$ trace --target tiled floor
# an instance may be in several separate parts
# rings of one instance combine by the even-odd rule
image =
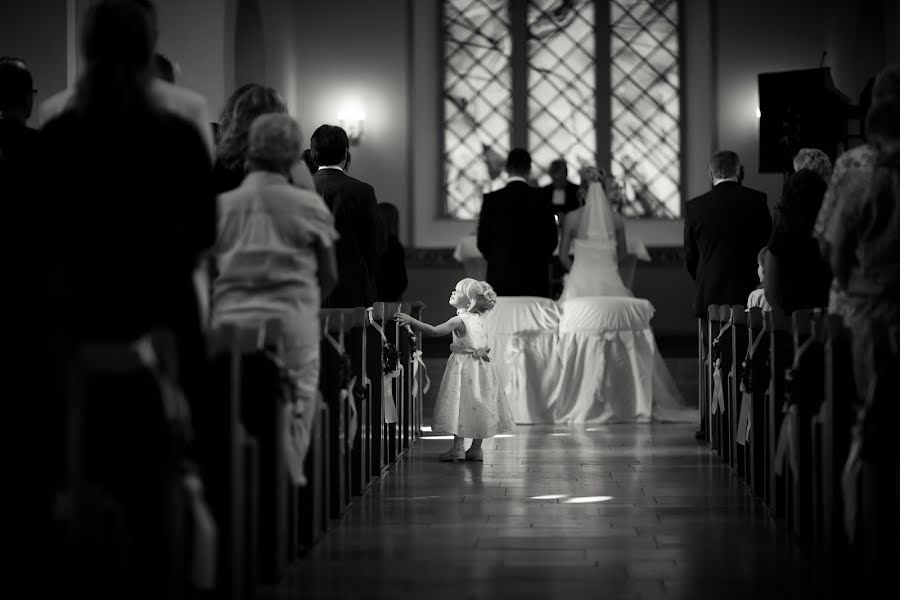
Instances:
[[[450,445],[448,439],[422,438],[355,506],[310,554],[293,568],[285,582],[265,598],[513,599],[720,598],[828,598],[827,576],[796,553],[770,519],[720,461],[693,440],[694,425],[619,425],[597,427],[520,426],[513,435],[485,441],[485,463],[439,463],[436,456]]]

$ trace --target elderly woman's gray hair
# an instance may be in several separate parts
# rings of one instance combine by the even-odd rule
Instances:
[[[301,134],[299,126],[293,118],[286,114],[271,113],[259,116],[253,122],[249,130],[247,156],[247,170],[261,170],[286,174],[301,156],[302,149]]]
[[[808,169],[814,171],[827,182],[830,178],[832,170],[832,165],[828,156],[821,150],[814,148],[801,148],[793,160],[794,170]]]

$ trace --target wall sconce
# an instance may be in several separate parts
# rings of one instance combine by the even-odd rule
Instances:
[[[358,145],[361,139],[365,118],[365,114],[359,105],[349,105],[338,112],[338,125],[343,128],[347,133],[350,145]]]

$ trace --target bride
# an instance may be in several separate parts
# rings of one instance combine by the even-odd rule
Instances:
[[[584,324],[592,328],[615,315],[605,314],[635,297],[632,291],[624,284],[619,272],[619,262],[627,256],[626,234],[622,218],[612,210],[604,189],[604,173],[599,169],[587,166],[581,173],[585,202],[582,207],[568,213],[563,222],[559,253],[559,260],[569,272],[565,278],[563,290],[558,302],[565,315],[568,303],[571,312],[583,314],[591,322]],[[611,372],[594,394],[593,404],[600,399],[603,407],[593,406],[588,410],[596,416],[596,410],[602,410],[598,420],[603,422],[636,420],[640,421],[695,422],[697,418],[696,410],[685,407],[681,394],[664,361],[657,350],[654,338],[650,332],[646,351],[631,355],[633,360],[645,361],[652,352],[652,399],[647,398],[649,406],[639,401],[636,407],[621,399],[622,394],[616,394],[612,378],[619,377]],[[569,416],[561,416],[563,421],[584,411],[584,407],[570,406],[562,411]],[[630,365],[619,364],[614,370],[645,371],[642,365]],[[595,358],[603,364],[612,365],[604,350]],[[583,404],[574,398],[584,394],[568,394],[576,404]],[[645,303],[648,311],[652,314],[652,305]],[[577,379],[579,374],[569,373]],[[583,379],[588,373],[580,374]]]
[[[559,303],[571,298],[594,296],[634,296],[624,284],[618,271],[618,262],[627,256],[626,236],[623,219],[612,211],[604,190],[602,170],[588,166],[581,173],[582,182],[581,192],[586,191],[585,205],[566,214],[563,224],[559,252],[559,260],[568,272]],[[574,265],[570,254],[574,244]]]

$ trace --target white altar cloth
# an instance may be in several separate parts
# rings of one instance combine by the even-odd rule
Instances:
[[[547,298],[527,297],[500,297],[485,321],[491,352],[504,383],[513,416],[518,424],[559,423],[590,423],[669,421],[696,421],[696,411],[683,407],[676,387],[658,353],[650,324],[654,311],[652,304],[644,299],[625,297],[596,297],[571,299],[560,304]]]

